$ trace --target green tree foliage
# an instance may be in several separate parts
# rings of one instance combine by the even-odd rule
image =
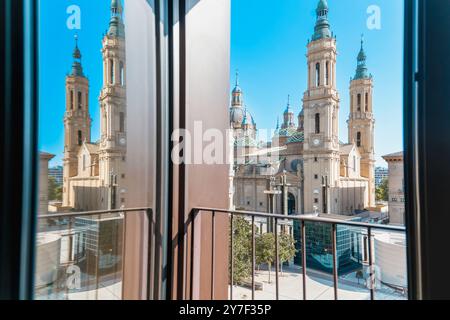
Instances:
[[[233,224],[234,224],[233,231],[233,284],[240,284],[251,275],[251,236],[252,232],[251,223],[242,217],[234,217]],[[230,260],[230,268],[231,266],[231,258]]]
[[[50,176],[49,175],[48,182],[48,199],[51,201],[62,201],[62,186],[57,183],[55,178]]]
[[[388,184],[388,179],[386,178],[384,178],[381,183],[376,189],[376,199],[379,201],[388,201],[388,191],[389,193]]]
[[[256,239],[256,262],[258,265],[263,264],[267,264],[269,273],[268,272],[269,277],[268,282],[271,283],[271,271],[272,265],[275,260],[275,237],[273,233],[264,233],[266,234],[259,235]]]
[[[279,235],[279,261],[281,265],[281,272],[283,272],[283,263],[289,261],[294,258],[296,253],[295,242],[294,238],[290,235],[286,233],[283,233]]]

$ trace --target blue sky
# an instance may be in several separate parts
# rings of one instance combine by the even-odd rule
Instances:
[[[315,11],[318,0],[284,0],[275,2],[267,0],[232,0],[232,41],[231,64],[232,76],[238,68],[240,76],[240,85],[244,92],[244,100],[257,123],[258,128],[275,128],[277,116],[281,118],[286,106],[287,94],[291,94],[291,104],[297,116],[301,109],[301,100],[307,84],[306,53],[306,46],[313,33],[316,18]],[[329,17],[332,30],[337,37],[338,48],[337,75],[338,89],[341,97],[340,112],[340,139],[347,142],[347,122],[349,111],[349,80],[356,72],[356,58],[359,51],[361,34],[364,34],[368,68],[374,77],[374,111],[376,119],[375,146],[377,165],[387,166],[380,156],[402,150],[402,132],[403,18],[403,0],[327,0],[330,8]],[[377,5],[381,10],[381,30],[369,30],[366,23],[368,18],[367,9],[371,5]],[[231,80],[231,86],[234,87],[234,76]]]
[[[39,149],[57,155],[50,165],[61,164],[64,145],[64,130],[63,121],[65,109],[65,75],[70,73],[73,60],[72,55],[74,47],[74,36],[78,33],[79,41],[79,47],[82,53],[82,63],[85,75],[90,79],[90,112],[93,119],[92,134],[92,141],[99,139],[99,120],[100,112],[98,99],[102,83],[102,68],[101,45],[102,35],[107,31],[110,17],[110,0],[40,0],[40,47],[39,51],[40,73],[39,78],[40,94],[39,131]],[[81,8],[81,30],[69,30],[66,25],[66,21],[69,16],[66,12],[67,8],[75,4]]]
[[[246,104],[254,116],[259,128],[274,129],[277,116],[281,117],[286,105],[287,95],[291,94],[291,104],[296,114],[300,112],[302,95],[306,88],[306,45],[313,32],[317,0],[284,0],[276,2],[269,0],[232,0],[231,81],[233,86],[235,69],[239,69],[241,86],[244,91]],[[340,124],[340,139],[347,142],[348,92],[349,80],[354,74],[356,66],[356,56],[359,50],[361,33],[365,34],[365,47],[368,58],[367,65],[375,80],[374,107],[376,122],[376,150],[378,165],[387,166],[379,156],[402,150],[402,98],[403,0],[328,0],[330,8],[329,17],[333,33],[337,35],[338,47],[337,81],[341,99]],[[99,135],[99,116],[98,97],[102,84],[101,40],[108,27],[110,0],[40,0],[40,150],[56,154],[52,165],[61,163],[64,137],[63,122],[65,107],[65,75],[70,72],[74,45],[74,35],[78,33],[84,71],[90,81],[90,112],[93,119],[92,138],[95,142]],[[66,27],[67,7],[74,4],[81,7],[81,30],[70,30]],[[378,5],[381,9],[381,30],[368,30],[366,26],[368,16],[366,12],[368,5]]]

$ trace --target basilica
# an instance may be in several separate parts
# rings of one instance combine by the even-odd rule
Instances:
[[[126,99],[125,76],[126,68],[125,45],[125,29],[122,17],[122,6],[120,0],[111,0],[111,17],[108,30],[102,39],[103,85],[99,97],[100,114],[101,124],[99,141],[91,141],[91,118],[89,110],[89,81],[83,70],[80,51],[77,37],[73,55],[74,59],[71,72],[66,78],[66,110],[64,118],[64,147],[63,170],[63,208],[83,211],[113,209],[126,205],[125,191],[123,187],[126,177],[125,169],[126,153]]]
[[[283,114],[282,125],[278,124],[272,140],[268,142],[260,142],[257,138],[257,126],[255,120],[245,106],[243,92],[237,80],[232,93],[230,113],[230,125],[233,132],[234,162],[231,180],[233,184],[231,195],[233,208],[241,210],[271,212],[290,214],[322,214],[353,215],[375,207],[375,194],[374,119],[372,99],[373,91],[373,79],[366,66],[366,56],[363,39],[358,56],[356,72],[351,79],[349,88],[350,102],[350,110],[347,123],[348,139],[346,143],[339,140],[339,124],[340,98],[336,83],[337,45],[336,37],[332,33],[328,17],[329,8],[326,0],[320,0],[316,10],[317,19],[313,34],[307,45],[307,70],[308,78],[307,87],[302,99],[303,107],[296,117],[289,98]],[[266,157],[276,153],[277,157]],[[271,201],[270,194],[274,195]]]

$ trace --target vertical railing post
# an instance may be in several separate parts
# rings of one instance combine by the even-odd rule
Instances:
[[[211,250],[211,300],[214,300],[215,294],[215,211],[213,211],[212,214],[212,230],[211,237],[212,235]]]
[[[375,282],[373,266],[372,255],[372,230],[369,226],[368,231],[368,242],[369,270],[369,278],[370,284],[369,282],[370,288],[370,299],[373,300],[374,300],[374,288]]]
[[[252,216],[252,240],[251,238],[252,244],[252,251],[251,249],[252,255],[252,300],[255,300],[255,268],[256,260],[255,255],[256,257],[255,236],[255,216]]]
[[[234,242],[233,238],[234,232],[234,215],[235,214],[231,213],[230,220],[230,300],[233,300],[233,292],[234,266]]]
[[[307,300],[306,289],[306,241],[306,229],[305,222],[303,219],[301,222],[301,226],[302,242],[301,240],[302,248],[302,266],[303,284],[303,300]]]
[[[154,254],[152,237],[154,236],[153,229],[153,213],[152,209],[147,209],[145,213],[148,221],[148,227],[147,238],[148,236],[147,245],[148,246],[147,251],[147,300],[152,300],[153,296],[152,289],[151,290],[153,281],[151,277],[154,274],[153,269]],[[125,213],[124,219],[126,222],[126,215]]]
[[[279,255],[278,236],[278,218],[275,218],[274,233],[275,231],[275,261],[276,269],[275,267],[276,277],[276,300],[279,300]]]
[[[334,299],[338,301],[338,272],[337,251],[337,226],[333,222],[332,227],[332,245],[333,265],[333,275],[334,295]]]
[[[195,245],[194,247],[195,241],[195,221],[197,214],[199,210],[195,209],[193,209],[191,213],[192,214],[191,221],[191,236],[190,257],[190,300],[193,300],[194,288],[194,257]]]

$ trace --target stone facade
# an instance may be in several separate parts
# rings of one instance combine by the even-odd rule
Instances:
[[[44,152],[40,152],[39,171],[39,210],[38,215],[44,215],[48,213],[48,206],[49,202],[48,195],[48,177],[49,179],[48,170],[49,161],[54,158],[54,155]]]
[[[103,87],[100,93],[99,101],[100,105],[100,141],[93,143],[91,139],[91,119],[89,111],[89,81],[84,75],[81,63],[81,54],[77,43],[73,54],[74,60],[71,74],[66,77],[66,112],[64,120],[65,132],[64,164],[63,175],[63,207],[83,211],[113,209],[126,205],[126,191],[124,187],[126,176],[125,172],[126,150],[126,90],[125,83],[126,73],[125,34],[122,16],[122,6],[119,0],[111,0],[111,18],[109,28],[102,41],[103,79]]]
[[[375,206],[374,118],[372,101],[373,87],[373,78],[367,71],[365,54],[362,41],[357,60],[356,75],[351,79],[350,88],[351,103],[348,123],[348,143],[339,142],[339,121],[340,99],[336,81],[337,49],[337,41],[331,31],[328,19],[328,4],[321,0],[316,10],[317,20],[313,35],[307,46],[307,69],[308,79],[307,88],[303,96],[303,107],[295,122],[295,115],[289,98],[283,116],[283,123],[277,127],[274,137],[268,146],[257,143],[255,137],[256,123],[251,117],[252,131],[247,133],[245,129],[245,111],[243,117],[237,117],[236,105],[245,105],[242,90],[237,84],[232,94],[231,127],[234,131],[235,161],[233,180],[234,190],[234,207],[241,209],[269,212],[268,197],[264,192],[272,186],[281,191],[281,195],[275,196],[274,212],[290,214],[304,214],[313,213],[351,215]],[[260,155],[271,155],[262,159]]]
[[[391,224],[404,225],[405,221],[405,205],[404,182],[404,175],[403,152],[396,153],[383,156],[383,159],[388,163],[389,177],[388,187],[389,191],[388,207],[389,213],[389,220]]]

